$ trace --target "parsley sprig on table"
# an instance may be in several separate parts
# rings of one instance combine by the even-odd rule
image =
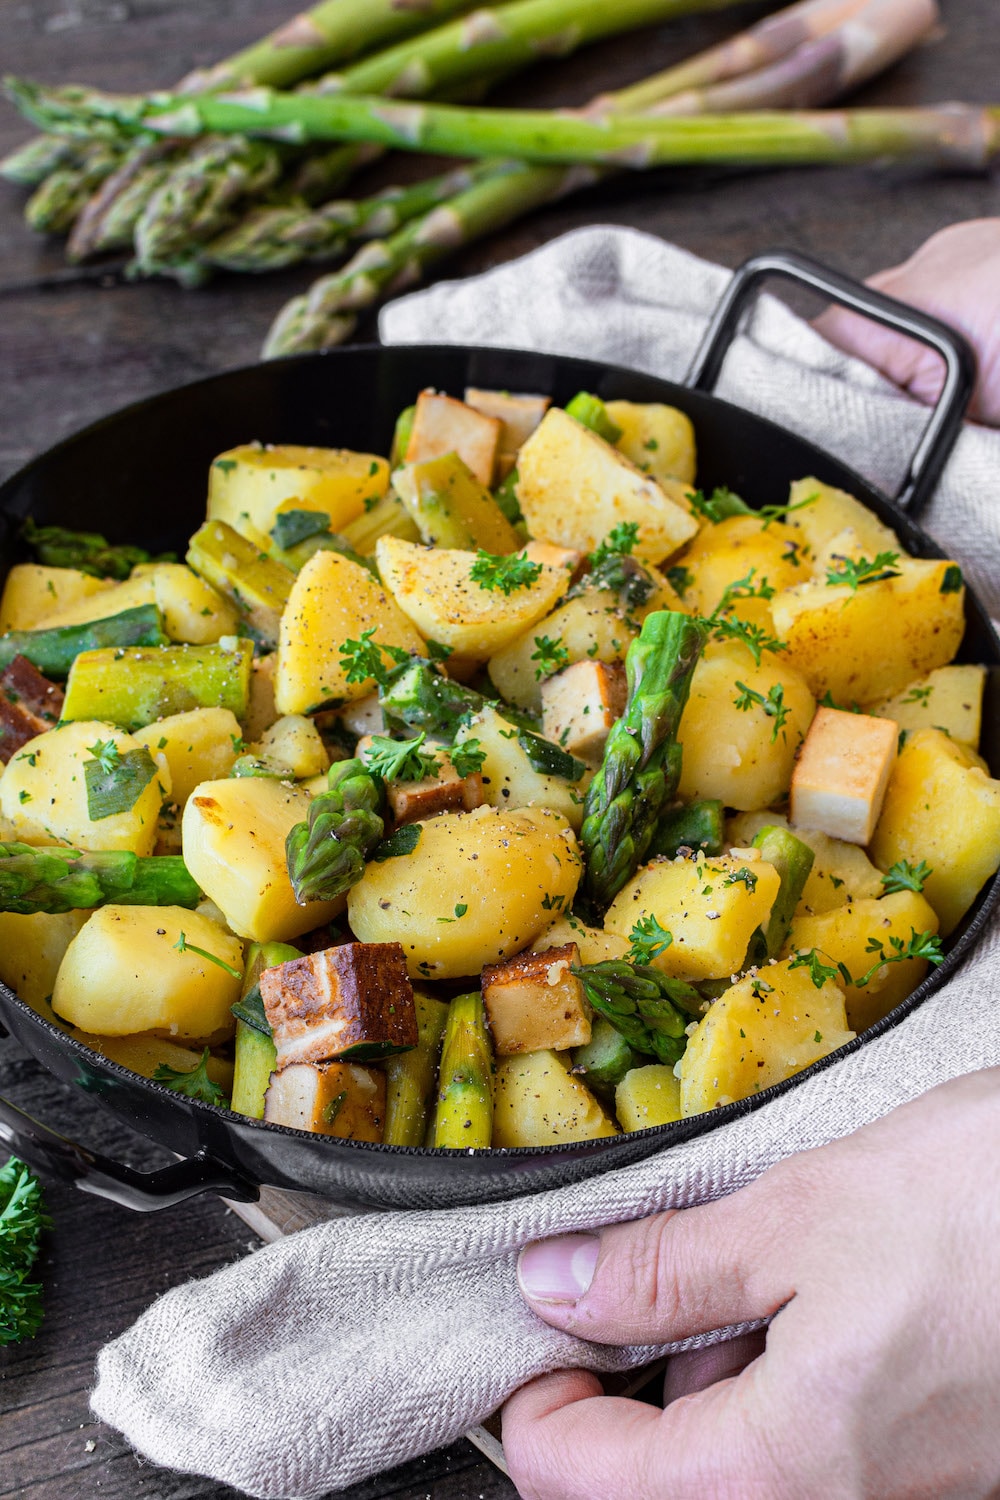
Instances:
[[[508,555],[493,555],[480,548],[470,571],[470,577],[480,588],[490,591],[497,590],[508,596],[519,589],[529,587],[537,581],[543,570],[543,564],[533,562],[523,553],[515,553]]]
[[[0,1171],[0,1347],[35,1336],[42,1319],[42,1286],[30,1277],[38,1256],[42,1231],[51,1225],[45,1210],[40,1184],[23,1162],[13,1156]]]

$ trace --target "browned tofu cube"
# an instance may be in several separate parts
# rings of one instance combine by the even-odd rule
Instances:
[[[624,666],[619,662],[607,663],[582,659],[542,683],[541,690],[544,736],[574,755],[593,764],[599,762],[610,729],[624,711],[627,697],[627,686]]]
[[[0,673],[0,761],[5,763],[30,740],[54,727],[60,717],[64,698],[63,690],[41,674],[27,658],[17,655]]]
[[[894,720],[819,707],[802,746],[791,783],[790,813],[792,825],[817,830],[835,838],[859,845],[869,844],[878,820],[897,753],[899,726]]]
[[[442,812],[459,810],[470,811],[482,804],[484,797],[482,775],[477,772],[461,778],[445,755],[437,759],[436,774],[411,782],[389,782],[386,787],[387,800],[397,826],[421,820]],[[356,755],[367,763],[373,736],[366,735],[357,740]]]
[[[344,1139],[381,1143],[383,1136],[386,1099],[386,1078],[381,1071],[347,1063],[328,1062],[320,1064],[298,1063],[272,1074],[265,1097],[264,1120],[270,1123]]]
[[[558,1051],[588,1043],[591,1039],[591,1012],[580,980],[571,969],[581,961],[576,943],[569,943],[540,953],[522,953],[504,964],[488,966],[482,973],[483,1000],[498,1056],[552,1049]]]
[[[498,419],[501,424],[499,452],[502,457],[514,459],[518,450],[537,428],[551,404],[551,397],[543,395],[521,394],[513,395],[507,392],[469,387],[464,394],[465,404],[484,415]]]
[[[260,989],[267,1019],[272,1028],[279,1071],[298,1063],[317,1063],[348,1057],[361,1060],[380,1057],[417,1046],[417,1026],[414,1001],[402,947],[398,943],[380,944],[347,943],[313,953],[261,972]]]
[[[488,488],[492,486],[502,424],[497,418],[485,415],[451,397],[424,390],[418,398],[413,428],[404,461],[409,465],[456,452],[481,483]]]

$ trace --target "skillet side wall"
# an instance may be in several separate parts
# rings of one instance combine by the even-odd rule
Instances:
[[[114,414],[45,453],[0,488],[0,563],[4,571],[23,556],[16,538],[20,518],[100,531],[113,540],[184,553],[188,537],[203,519],[207,468],[217,452],[254,439],[388,452],[396,415],[427,385],[460,396],[466,384],[548,393],[561,405],[582,388],[610,398],[669,402],[687,411],[696,428],[701,486],[729,485],[755,507],[784,501],[790,481],[810,474],[854,493],[899,534],[907,549],[922,557],[943,555],[928,537],[850,469],[814,446],[756,415],[654,377],[577,359],[489,348],[352,348],[260,365],[199,381]],[[257,1182],[318,1192],[341,1202],[393,1207],[439,1207],[504,1198],[566,1184],[624,1164],[749,1112],[799,1079],[713,1114],[608,1141],[458,1157],[356,1144],[251,1123],[176,1095],[92,1054],[46,1022],[0,985],[0,1015],[14,1037],[64,1082],[85,1089],[130,1125],[186,1157],[202,1150]],[[1000,774],[1000,647],[979,601],[968,597],[966,636],[958,659],[989,664],[982,749],[994,775]],[[943,983],[977,936],[1000,890],[994,879],[960,929],[946,961],[874,1034],[888,1029]]]

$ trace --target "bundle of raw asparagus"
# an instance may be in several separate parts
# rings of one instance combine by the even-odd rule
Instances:
[[[25,212],[34,228],[68,234],[72,261],[132,248],[134,274],[170,274],[189,286],[201,283],[215,268],[256,272],[305,261],[336,261],[360,241],[354,257],[285,307],[270,332],[266,355],[329,347],[349,336],[361,311],[414,280],[452,250],[608,173],[668,163],[780,164],[916,158],[964,168],[982,166],[1000,150],[1000,110],[957,106],[914,110],[827,110],[822,108],[888,66],[926,37],[938,20],[937,0],[801,0],[717,47],[576,111],[554,113],[469,107],[498,80],[536,61],[610,35],[691,12],[728,8],[738,0],[520,0],[474,11],[469,0],[431,0],[417,8],[389,0],[326,0],[288,26],[206,73],[189,76],[172,95],[108,96],[84,87],[47,88],[9,79],[8,92],[23,113],[46,132],[0,163],[0,173],[35,189]],[[389,148],[473,157],[473,163],[411,185],[353,199],[338,196],[354,173]]]

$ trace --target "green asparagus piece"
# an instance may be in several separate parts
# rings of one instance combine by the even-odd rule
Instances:
[[[609,443],[615,445],[622,435],[622,429],[612,421],[602,400],[596,396],[582,390],[565,407],[566,413]]]
[[[73,263],[79,263],[100,252],[130,247],[136,222],[151,194],[166,179],[178,150],[170,141],[154,141],[128,152],[113,171],[87,200],[74,222],[67,245],[67,258]]]
[[[255,1119],[263,1118],[266,1091],[276,1064],[276,1049],[260,996],[259,979],[264,970],[302,956],[300,950],[283,943],[251,944],[249,948],[240,1000],[232,1007],[237,1018],[234,1074],[231,1107],[233,1111]]]
[[[390,467],[394,470],[406,462],[406,454],[408,450],[416,417],[416,405],[410,405],[400,412],[395,425],[390,455]]]
[[[626,659],[628,698],[626,709],[608,736],[601,765],[587,793],[581,837],[586,859],[585,892],[593,905],[604,910],[646,857],[658,820],[675,795],[681,766],[675,737],[706,634],[702,623],[676,612],[655,611],[644,620],[640,636],[631,643]]]
[[[37,187],[54,171],[73,162],[79,149],[65,137],[50,135],[42,135],[33,137],[7,154],[0,162],[0,177],[13,184],[28,187]]]
[[[111,141],[96,142],[75,161],[68,161],[51,172],[38,186],[23,210],[25,219],[30,228],[39,233],[65,234],[91,195],[120,163],[123,153],[119,144]]]
[[[433,1146],[437,1148],[464,1150],[488,1148],[491,1144],[493,1112],[493,1057],[481,992],[459,995],[451,1002],[443,1035],[437,1100],[433,1130]]]
[[[217,644],[202,646],[174,645],[151,649],[144,648],[85,650],[77,656],[70,671],[62,714],[64,720],[103,720],[131,730],[149,724],[160,718],[201,707],[228,707],[238,719],[246,718],[253,658],[253,643],[247,639],[225,638]]]
[[[753,846],[760,851],[762,859],[773,865],[780,877],[780,885],[763,935],[764,958],[775,958],[781,951],[814,861],[814,851],[786,828],[768,825],[761,829],[753,840]]]
[[[655,1057],[661,1063],[672,1064],[679,1060],[686,1046],[688,1015],[700,1013],[702,997],[691,985],[669,977],[656,968],[630,964],[623,960],[609,960],[600,963],[582,966],[577,971],[592,1008],[616,1029],[635,1052]]]
[[[641,1065],[644,1059],[632,1048],[618,1029],[603,1015],[597,1014],[593,1021],[591,1041],[586,1045],[575,1048],[572,1053],[573,1072],[582,1076],[588,1087],[605,1096],[613,1096],[615,1088],[629,1070]]]
[[[57,914],[76,909],[90,909],[107,903],[156,906],[177,905],[192,908],[200,901],[200,891],[180,856],[141,857],[127,851],[87,853],[67,848],[41,848],[15,843],[0,845],[0,912]]]
[[[168,644],[158,607],[148,604],[123,611],[116,615],[77,625],[25,631],[11,631],[0,637],[0,670],[20,654],[34,664],[43,675],[55,679],[65,679],[81,653],[92,653],[106,647],[115,650],[136,646],[164,646]]]
[[[648,851],[648,857],[663,856],[673,859],[682,847],[714,856],[721,853],[724,845],[724,817],[722,801],[708,799],[668,809],[657,823]]]
[[[22,524],[21,537],[34,552],[39,562],[47,566],[75,569],[99,578],[110,578],[122,581],[128,579],[134,567],[156,561],[175,561],[175,554],[165,554],[155,557],[142,548],[126,544],[112,545],[100,534],[74,531],[56,526],[38,527],[30,517]]]
[[[272,558],[294,573],[298,573],[305,564],[317,551],[325,550],[335,551],[378,577],[374,561],[371,557],[362,556],[353,549],[342,534],[325,531],[313,534],[286,548],[275,546],[271,553]]]
[[[472,473],[457,453],[452,452],[404,467],[394,473],[394,487],[419,529],[422,541],[433,546],[475,551],[481,548],[495,555],[512,553],[520,545],[515,532],[498,507],[492,495]]]
[[[186,560],[192,569],[236,604],[250,633],[262,645],[273,648],[277,644],[281,615],[287,603],[295,575],[255,546],[226,522],[214,520],[205,523],[191,538]]]
[[[328,773],[328,790],[313,798],[307,820],[295,825],[286,838],[287,867],[296,899],[301,905],[318,900],[331,900],[346,891],[361,878],[367,860],[382,839],[384,828],[382,813],[384,793],[380,779],[371,775],[359,758],[334,763]]]
[[[429,1104],[438,1078],[438,1060],[442,1037],[449,1012],[449,1005],[415,990],[414,997],[418,1031],[417,1047],[386,1058],[384,1064],[387,1086],[386,1115],[383,1140],[388,1145],[419,1147],[423,1145],[428,1124]]]
[[[389,729],[408,727],[451,738],[463,720],[479,711],[486,701],[481,695],[442,674],[428,661],[414,659],[390,671],[385,686],[379,688],[379,698],[386,724]]]

